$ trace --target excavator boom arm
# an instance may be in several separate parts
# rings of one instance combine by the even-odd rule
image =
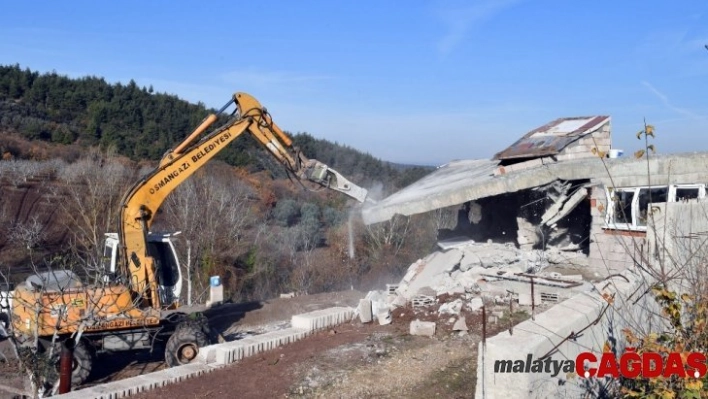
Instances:
[[[366,190],[351,183],[337,172],[317,160],[308,159],[292,146],[292,140],[273,122],[271,117],[256,99],[245,93],[236,93],[222,111],[234,101],[238,107],[235,115],[228,123],[199,138],[218,119],[215,114],[210,115],[182,142],[163,156],[158,167],[130,189],[122,200],[119,231],[121,246],[120,250],[123,273],[131,278],[132,289],[154,308],[166,307],[172,304],[160,304],[154,261],[147,253],[147,236],[156,214],[168,195],[233,141],[247,131],[260,143],[289,171],[300,179],[309,180],[352,197],[361,202],[365,201],[367,194]]]

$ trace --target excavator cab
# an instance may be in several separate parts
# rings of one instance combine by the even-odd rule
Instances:
[[[148,234],[148,255],[154,259],[160,299],[160,303],[165,307],[178,303],[182,288],[182,275],[178,257],[174,242],[175,237],[181,232],[167,233],[160,233],[152,232]],[[104,282],[108,282],[115,281],[120,275],[117,269],[119,240],[118,242],[118,233],[107,233],[104,248],[104,262],[103,266],[105,275]]]

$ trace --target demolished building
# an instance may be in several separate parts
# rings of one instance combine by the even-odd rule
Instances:
[[[498,279],[526,280],[543,271],[547,272],[542,276],[563,281],[563,274],[572,274],[571,279],[560,284],[568,286],[579,274],[587,280],[599,280],[627,269],[639,259],[646,246],[647,208],[650,202],[701,201],[705,196],[705,171],[708,164],[708,153],[657,155],[642,158],[609,156],[620,152],[612,148],[610,116],[591,116],[558,119],[529,132],[515,143],[488,160],[462,160],[448,163],[411,185],[377,203],[363,209],[362,216],[366,224],[384,222],[398,215],[414,215],[452,206],[459,206],[458,225],[453,229],[439,231],[439,251],[413,264],[398,288],[399,305],[432,288],[437,293],[471,292],[486,269],[493,267]],[[557,290],[550,290],[546,298],[561,298]]]
[[[606,116],[560,118],[530,132],[491,159],[454,161],[442,166],[420,180],[362,211],[365,224],[382,223],[399,215],[408,216],[450,207],[459,208],[457,227],[439,231],[438,250],[412,264],[399,284],[388,287],[388,299],[392,308],[413,307],[416,315],[431,314],[431,306],[437,307],[437,324],[454,324],[452,331],[464,330],[470,313],[482,309],[481,323],[494,322],[487,312],[503,314],[499,309],[511,311],[514,303],[531,306],[531,319],[489,338],[482,328],[482,339],[478,346],[476,398],[577,396],[587,388],[570,374],[497,374],[494,364],[528,354],[541,359],[552,355],[573,360],[580,352],[603,352],[607,341],[620,342],[618,331],[634,322],[651,330],[659,312],[645,294],[656,280],[647,270],[661,257],[659,247],[679,249],[666,267],[688,265],[701,270],[688,248],[696,243],[686,243],[706,234],[705,188],[708,152],[659,155],[651,153],[638,158],[617,156],[622,152],[612,147],[610,118]],[[534,306],[552,305],[534,318]]]

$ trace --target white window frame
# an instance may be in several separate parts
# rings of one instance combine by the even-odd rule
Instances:
[[[693,189],[698,188],[698,198],[700,199],[705,198],[706,194],[706,184],[675,184],[669,186],[669,191],[668,196],[669,202],[677,202],[676,193],[677,189]]]
[[[605,228],[607,229],[637,231],[646,231],[647,226],[637,226],[639,211],[638,203],[639,199],[639,193],[641,189],[650,189],[668,188],[667,195],[667,202],[677,202],[676,197],[676,189],[698,189],[698,200],[703,200],[706,196],[706,184],[674,184],[666,186],[661,185],[626,187],[610,188],[606,188],[607,211],[605,217]],[[619,223],[615,222],[615,205],[613,197],[615,192],[633,192],[631,201],[632,217],[631,223]]]

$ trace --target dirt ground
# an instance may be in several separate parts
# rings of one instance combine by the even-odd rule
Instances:
[[[11,399],[23,393],[25,388],[24,383],[25,381],[24,374],[20,372],[19,362],[18,362],[14,351],[8,339],[0,339],[0,399]]]
[[[374,323],[362,324],[358,320],[321,332],[290,345],[243,360],[235,364],[202,377],[138,395],[138,399],[181,398],[324,398],[356,399],[361,398],[470,398],[474,396],[476,381],[477,347],[482,335],[481,314],[464,311],[469,331],[465,332],[451,331],[456,317],[438,314],[436,305],[425,309],[398,308],[393,314],[393,324],[383,326]],[[409,335],[410,320],[437,320],[438,327],[434,338]],[[511,319],[506,314],[495,322],[488,323],[487,334],[495,334],[527,316],[520,311]]]
[[[249,358],[205,376],[134,396],[139,399],[186,398],[352,398],[473,398],[476,378],[477,347],[482,335],[481,314],[463,310],[469,332],[451,331],[456,316],[438,314],[436,305],[425,308],[399,308],[394,311],[392,324],[383,326],[373,323],[363,324],[357,320],[331,329],[322,331],[295,343]],[[355,306],[365,294],[357,291],[345,291],[250,303],[228,305],[207,313],[212,325],[230,340],[287,327],[292,315],[335,306]],[[163,354],[131,353],[99,358],[86,387],[164,369]],[[437,330],[434,337],[410,336],[409,323],[415,319],[437,321]],[[502,318],[487,324],[487,334],[492,335],[508,327],[510,320],[507,313]],[[525,317],[523,313],[515,314],[514,323]],[[11,398],[10,392],[4,397],[0,388],[0,399]]]
[[[293,315],[336,306],[356,306],[360,298],[364,297],[365,293],[353,290],[339,292],[325,293],[287,298],[278,298],[266,301],[223,305],[205,312],[210,321],[210,326],[221,333],[224,338],[229,341],[244,337],[249,335],[262,333],[288,327]],[[112,355],[109,362],[107,357],[102,357],[98,359],[91,376],[85,385],[86,387],[144,374],[160,370],[165,368],[163,353],[134,352]]]

